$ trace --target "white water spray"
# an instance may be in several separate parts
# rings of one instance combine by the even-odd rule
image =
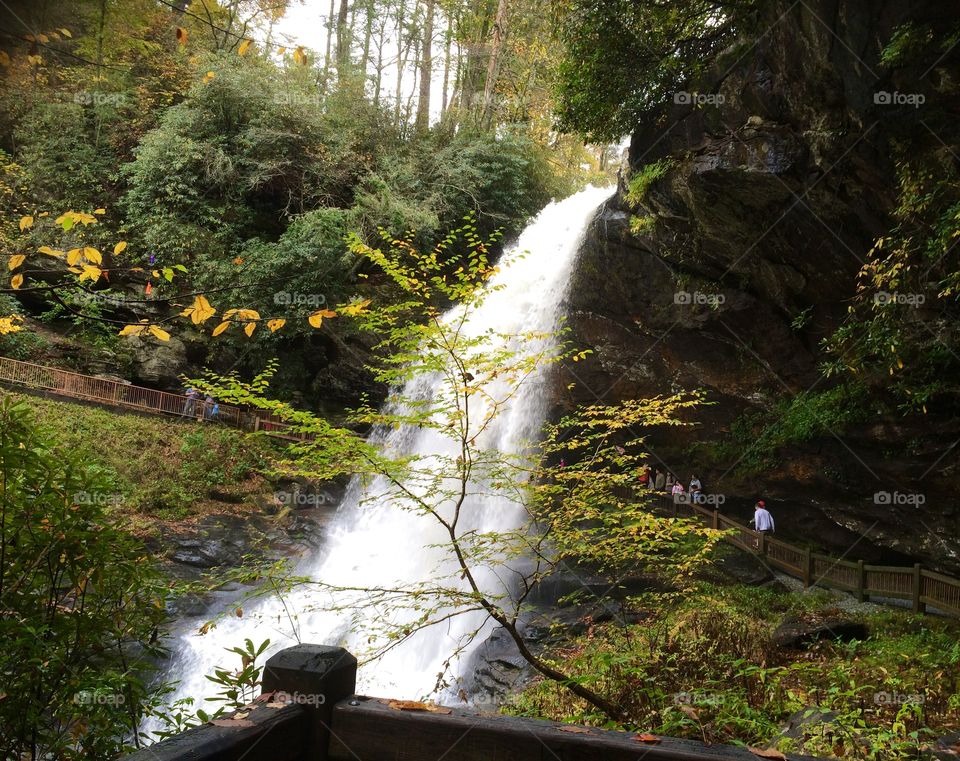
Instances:
[[[559,325],[567,286],[583,233],[595,209],[612,191],[591,187],[569,198],[549,204],[525,230],[504,257],[507,263],[492,279],[489,287],[496,287],[469,320],[469,331],[491,330],[503,335],[531,332],[553,333]],[[427,546],[442,541],[435,519],[385,503],[364,502],[359,479],[353,479],[316,557],[305,557],[296,572],[329,585],[362,588],[415,584],[436,577],[437,568],[444,566],[444,548]],[[352,622],[347,614],[319,610],[314,586],[309,591],[295,590],[281,600],[274,597],[261,600],[246,610],[243,618],[227,617],[206,635],[196,634],[203,621],[188,622],[172,645],[174,663],[168,676],[181,682],[172,699],[208,695],[216,689],[205,677],[217,667],[235,667],[236,656],[226,653],[225,648],[241,645],[246,637],[258,644],[269,637],[271,652],[297,643],[288,613],[296,613],[296,632],[301,642],[340,645],[356,651],[364,651],[368,634],[364,630],[364,611]],[[480,627],[477,645],[484,640],[484,613],[476,612],[456,617],[448,622],[419,631],[370,667],[360,669],[358,691],[387,697],[420,699],[433,692],[437,676],[461,639]],[[547,401],[536,383],[529,383],[504,407],[484,435],[483,446],[513,453],[535,438],[545,419]],[[524,513],[502,496],[470,496],[463,510],[471,527],[481,531],[510,531],[523,525]],[[453,441],[425,428],[396,430],[384,436],[381,443],[395,454],[429,456],[455,446]],[[403,390],[403,397],[433,398],[430,384],[441,381],[420,375]],[[469,648],[451,666],[454,677],[469,654]],[[497,583],[490,573],[480,585]]]

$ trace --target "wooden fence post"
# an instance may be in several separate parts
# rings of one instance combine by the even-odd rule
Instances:
[[[804,548],[803,567],[803,584],[805,589],[810,587],[813,579],[813,560],[811,551],[809,547]]]
[[[866,574],[864,560],[857,560],[858,580],[856,594],[857,600],[863,602],[866,597],[865,593],[866,581]]]
[[[712,515],[712,529],[719,529],[720,525],[719,518],[719,509],[714,509]]]
[[[301,644],[283,650],[272,656],[265,664],[262,681],[262,693],[274,693],[273,700],[279,702],[293,702],[304,706],[311,714],[301,756],[316,761],[328,761],[331,716],[334,704],[354,694],[356,686],[357,659],[343,648],[308,644]]]
[[[913,570],[913,604],[912,608],[914,613],[925,613],[925,603],[922,602],[922,564],[916,563]]]
[[[758,553],[761,555],[765,555],[767,550],[766,541],[766,536],[765,532],[758,531]]]

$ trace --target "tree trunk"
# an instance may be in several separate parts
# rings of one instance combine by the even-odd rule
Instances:
[[[481,117],[481,126],[486,129],[492,125],[496,88],[503,45],[506,34],[507,12],[507,0],[499,0],[494,25],[483,98],[483,107]]]
[[[446,113],[449,99],[448,94],[448,90],[451,65],[451,51],[453,32],[453,16],[452,11],[448,14],[445,44],[444,65],[441,110],[441,117]]]
[[[365,4],[365,11],[366,17],[365,21],[364,42],[361,63],[361,70],[366,79],[367,70],[369,63],[371,43],[373,28],[374,6],[373,0],[367,0]]]
[[[341,0],[336,29],[338,78],[342,79],[345,75],[349,66],[351,42],[348,25],[349,17],[349,5],[348,0]]]
[[[420,73],[418,106],[416,120],[416,126],[419,131],[425,131],[429,128],[432,78],[433,67],[432,58],[432,49],[435,6],[435,0],[425,0],[426,8],[426,16],[422,40],[422,50],[420,58]]]
[[[329,82],[329,74],[331,61],[332,41],[334,26],[335,4],[335,0],[330,0],[330,9],[327,18],[327,34],[325,55],[324,62],[324,77],[325,83]]]

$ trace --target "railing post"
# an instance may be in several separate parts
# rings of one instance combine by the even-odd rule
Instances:
[[[912,600],[913,604],[912,608],[914,613],[925,613],[925,603],[922,602],[922,564],[916,563],[913,570],[913,590]]]
[[[763,531],[758,531],[758,553],[765,556],[767,547],[766,546],[766,535]]]
[[[810,587],[813,579],[813,562],[812,553],[809,547],[804,548],[803,567],[803,584],[805,589]]]
[[[304,706],[311,714],[301,758],[317,761],[327,761],[330,735],[330,726],[333,708],[336,703],[354,694],[356,686],[357,659],[343,648],[308,644],[301,644],[283,650],[272,656],[265,664],[262,682],[262,693],[275,693],[272,700],[280,702],[293,702]]]
[[[714,509],[712,513],[712,529],[719,529],[720,525],[719,516],[719,509]]]
[[[866,574],[864,561],[862,559],[857,561],[858,571],[858,579],[856,595],[858,601],[863,602],[866,598],[865,590],[866,584]]]

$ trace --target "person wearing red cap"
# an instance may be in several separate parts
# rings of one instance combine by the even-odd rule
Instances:
[[[754,518],[749,522],[754,525],[757,531],[766,534],[774,533],[775,527],[773,516],[766,508],[764,500],[759,500],[756,504]]]

